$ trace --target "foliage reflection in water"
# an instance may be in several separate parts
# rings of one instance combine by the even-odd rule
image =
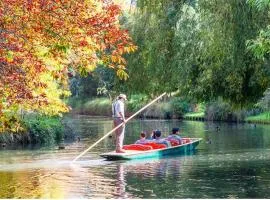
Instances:
[[[150,131],[156,128],[162,129],[165,136],[171,128],[176,126],[181,127],[182,135],[193,137],[203,137],[203,142],[198,146],[198,150],[194,155],[169,157],[162,159],[154,159],[112,162],[101,159],[98,154],[114,149],[113,138],[108,138],[77,162],[71,165],[71,160],[83,150],[109,131],[113,127],[110,119],[101,119],[84,116],[77,116],[69,120],[69,124],[75,127],[82,140],[76,143],[68,144],[65,150],[61,151],[52,149],[32,150],[10,150],[0,151],[0,198],[268,198],[270,194],[268,188],[270,184],[270,152],[269,135],[270,127],[262,125],[253,126],[249,124],[220,124],[184,121],[146,120],[147,121],[134,120],[127,124],[125,143],[132,143],[137,139],[140,131],[145,130]]]

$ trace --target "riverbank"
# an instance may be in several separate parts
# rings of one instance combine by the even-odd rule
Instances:
[[[266,112],[262,113],[258,115],[254,116],[250,116],[246,118],[246,121],[249,123],[257,123],[266,124],[270,124],[270,112]]]
[[[235,120],[231,121],[225,120],[207,120],[207,118],[204,113],[188,113],[185,115],[184,115],[183,119],[187,120],[198,121],[217,121],[234,122],[242,122],[258,124],[270,124],[270,113],[268,112],[264,112],[257,115],[245,117],[244,119],[240,121]]]
[[[183,117],[183,119],[187,120],[198,121],[205,121],[205,116],[204,112],[189,112],[191,113],[186,113]]]
[[[188,112],[189,106],[185,101],[181,101],[176,97],[166,101],[160,101],[152,105],[146,109],[140,114],[136,117],[143,118],[168,119],[179,119],[183,118],[184,113]],[[104,116],[111,117],[112,109],[111,104],[112,106],[112,101],[107,98],[98,98],[90,100],[82,100],[82,99],[74,97],[70,99],[69,104],[72,108],[72,113],[75,114],[89,115],[98,116]],[[127,117],[130,116],[148,103],[149,103],[150,99],[149,99],[144,96],[135,95],[130,98],[126,103],[126,109],[125,113]]]
[[[65,140],[73,140],[76,138],[76,134],[72,128],[68,125],[68,121],[64,118],[56,117],[50,117],[42,116],[36,117],[26,117],[23,121],[24,126],[26,130],[17,133],[11,132],[0,133],[0,148],[13,147],[17,147],[18,145],[23,146],[49,146],[57,144],[61,144]]]
[[[202,104],[195,105],[189,104],[179,98],[172,97],[170,100],[164,101],[154,104],[139,115],[137,116],[140,118],[170,119],[180,119],[198,121],[213,121],[236,122],[261,123],[270,124],[270,116],[269,112],[263,112],[257,109],[249,110],[244,110],[234,111],[231,106],[226,103],[218,101],[210,103],[206,105],[200,105]],[[71,113],[76,114],[90,115],[97,116],[104,116],[111,117],[111,101],[107,98],[97,98],[92,100],[88,100],[84,101],[79,99],[74,98],[69,102],[73,109]],[[126,111],[126,116],[131,116],[135,112],[142,107],[147,103],[148,99],[132,98],[127,102]],[[192,112],[193,110],[197,110],[196,112]]]

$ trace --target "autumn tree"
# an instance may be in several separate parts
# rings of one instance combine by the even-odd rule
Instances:
[[[121,8],[110,1],[94,0],[2,0],[0,4],[0,91],[1,98],[0,105],[0,113],[2,130],[10,129],[15,131],[20,128],[18,113],[20,110],[35,111],[51,115],[56,115],[68,111],[67,107],[61,100],[62,97],[69,95],[68,82],[68,76],[72,73],[77,73],[85,75],[92,71],[100,64],[115,69],[118,76],[122,79],[126,79],[128,75],[125,70],[126,63],[123,54],[133,52],[136,48],[132,43],[127,31],[121,28],[118,17],[121,13]]]

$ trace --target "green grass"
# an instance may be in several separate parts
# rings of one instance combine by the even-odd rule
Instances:
[[[111,101],[107,98],[99,98],[88,101],[84,105],[83,103],[82,109],[83,109],[90,114],[99,115],[111,115]]]
[[[256,122],[254,121],[259,122],[270,122],[270,112],[265,112],[263,113],[262,113],[258,115],[254,116],[250,116],[246,118],[246,121],[251,122]]]
[[[204,117],[205,116],[204,112],[189,112],[191,113],[187,113],[183,116],[186,117]]]

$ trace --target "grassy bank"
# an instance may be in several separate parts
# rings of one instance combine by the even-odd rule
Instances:
[[[5,146],[13,146],[18,144],[25,145],[51,145],[59,143],[65,138],[69,139],[73,137],[73,133],[63,121],[60,117],[35,116],[28,116],[23,119],[23,123],[25,130],[21,132],[15,133],[8,132],[4,133],[0,133],[0,146],[4,147]]]
[[[172,98],[168,101],[164,101],[156,103],[152,105],[141,113],[138,117],[153,118],[171,119],[172,118],[182,118],[184,114],[190,106],[186,102],[181,100],[177,98]],[[99,116],[111,116],[112,110],[111,106],[112,102],[107,98],[98,98],[90,100],[86,100],[78,99],[74,97],[70,99],[69,103],[72,108],[72,112],[76,114],[96,115]],[[134,95],[127,101],[126,106],[126,116],[130,116],[133,113],[137,111],[152,100],[145,97],[147,96],[139,95]]]
[[[204,122],[205,118],[205,113],[203,112],[189,112],[191,113],[187,113],[184,115],[184,119],[189,120],[197,120],[201,121],[202,119]]]
[[[237,122],[238,121],[252,123],[261,123],[270,124],[270,112],[264,112],[257,115],[247,116],[243,118],[244,113],[237,114],[243,117],[239,118],[237,121],[237,117],[234,113],[234,119],[236,119],[236,120],[233,121]],[[184,119],[190,120],[201,121],[199,120],[216,121],[229,121],[227,120],[216,120],[218,119],[212,120],[207,120],[207,117],[205,113],[203,112],[196,112],[198,113],[191,112],[193,113],[188,113],[184,115]],[[245,114],[248,115],[248,112]],[[232,115],[230,112],[229,115]]]
[[[186,112],[185,117],[205,117],[205,113],[203,112],[189,112],[191,113],[187,113]]]
[[[79,114],[91,115],[100,116],[111,116],[111,101],[107,98],[100,98],[89,100],[83,100],[79,98],[74,97],[69,100],[69,103],[72,108],[72,113]]]
[[[250,116],[246,118],[246,121],[250,123],[265,123],[270,124],[270,112],[265,112],[263,113],[262,113],[258,115],[254,116]]]
[[[227,103],[220,100],[206,104],[190,104],[178,97],[171,97],[166,101],[161,101],[152,105],[140,114],[138,117],[150,118],[163,119],[179,119],[181,118],[189,120],[208,121],[216,121],[239,122],[247,122],[266,123],[270,123],[270,112],[264,113],[259,109],[245,110],[240,110],[236,111]],[[84,100],[73,98],[71,98],[69,103],[73,109],[73,113],[80,114],[94,115],[101,116],[111,116],[111,101],[107,98],[98,98],[90,100]],[[151,100],[141,95],[134,95],[127,101],[126,106],[126,116],[130,116],[130,115],[138,110],[149,102]]]

